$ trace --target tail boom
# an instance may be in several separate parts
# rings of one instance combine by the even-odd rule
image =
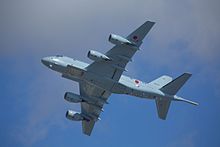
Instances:
[[[173,100],[176,101],[182,101],[193,105],[197,106],[200,105],[196,102],[193,102],[193,101],[182,98],[175,95]]]

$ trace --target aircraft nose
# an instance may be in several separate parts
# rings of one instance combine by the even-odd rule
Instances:
[[[44,65],[49,66],[50,61],[48,57],[45,57],[41,59],[41,61]]]

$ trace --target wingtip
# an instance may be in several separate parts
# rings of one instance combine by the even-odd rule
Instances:
[[[189,72],[185,72],[184,74],[187,74],[191,76],[193,74]]]
[[[151,21],[147,21],[146,24],[149,24],[152,28],[154,26],[156,22]]]
[[[145,22],[143,25],[147,25],[148,26],[153,27],[156,22],[148,20],[146,21]]]
[[[156,22],[149,20],[147,20],[146,23],[150,23],[155,24]]]
[[[91,136],[91,133],[83,133],[87,136]]]

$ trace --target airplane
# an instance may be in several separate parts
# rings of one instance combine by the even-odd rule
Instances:
[[[81,103],[81,112],[69,110],[66,113],[66,118],[75,121],[82,121],[82,130],[84,134],[90,136],[96,121],[100,120],[99,114],[104,111],[103,109],[103,105],[108,103],[108,99],[111,94],[124,94],[139,97],[141,98],[155,100],[157,109],[158,117],[163,120],[166,119],[171,101],[181,101],[198,106],[198,103],[185,99],[176,95],[179,90],[191,76],[191,74],[186,72],[174,79],[170,76],[164,75],[148,83],[123,75],[123,71],[127,71],[126,68],[127,63],[131,61],[134,54],[139,50],[143,40],[155,23],[156,22],[147,21],[125,38],[111,33],[108,39],[114,46],[104,54],[93,50],[88,51],[87,57],[93,61],[90,65],[86,63],[66,56],[60,55],[41,58],[42,63],[49,68],[62,74],[62,77],[79,83],[79,88],[80,94],[76,94],[71,92],[66,92],[64,96],[65,100],[72,103]]]

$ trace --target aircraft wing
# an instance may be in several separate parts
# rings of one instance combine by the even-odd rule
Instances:
[[[85,120],[82,121],[82,129],[84,134],[89,135],[90,135],[93,129],[94,125],[97,120],[99,120],[99,116],[101,112],[104,104],[107,103],[107,100],[111,93],[97,87],[86,82],[81,82],[79,83],[80,89],[80,95],[85,98],[89,100],[85,102],[81,102],[81,113],[88,118],[89,118],[89,121]]]
[[[118,81],[125,70],[125,67],[139,48],[139,47],[142,43],[142,41],[154,24],[154,22],[147,21],[142,25],[130,34],[126,39],[136,44],[135,46],[124,44],[116,45],[111,49],[107,52],[104,54],[107,56],[112,60],[108,61],[96,61],[90,64],[86,69],[89,72],[101,76],[99,77],[103,77],[111,79],[115,81]],[[81,113],[86,116],[90,118],[90,121],[83,120],[82,123],[83,133],[90,135],[94,126],[95,122],[99,119],[99,116],[103,106],[106,102],[111,93],[93,85],[89,83],[85,82],[81,82],[79,83],[80,87],[80,95],[89,99],[94,99],[97,101],[90,103],[86,102],[82,102],[81,105]],[[109,87],[114,86],[112,85],[108,85]]]
[[[111,49],[107,52],[104,54],[107,56],[111,59],[113,60],[109,61],[102,61],[94,62],[87,67],[87,70],[105,77],[118,81],[123,72],[123,71],[127,70],[125,68],[128,62],[131,61],[133,56],[139,48],[139,47],[142,43],[142,41],[147,34],[153,26],[155,24],[154,22],[146,21],[146,22],[134,31],[129,35],[127,37],[128,40],[135,43],[136,45],[137,46],[133,46],[125,44],[116,45]]]

